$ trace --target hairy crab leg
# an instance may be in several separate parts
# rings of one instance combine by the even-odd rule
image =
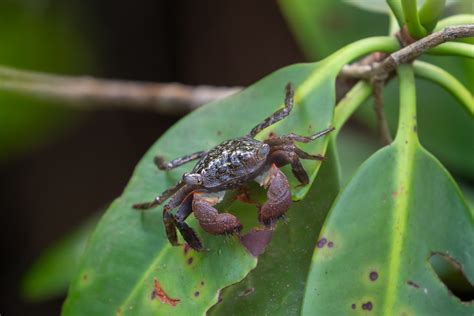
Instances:
[[[256,136],[259,132],[271,125],[272,125],[288,116],[293,108],[294,90],[293,85],[289,82],[286,86],[285,104],[284,108],[278,110],[268,117],[262,122],[255,126],[250,132],[248,136],[252,138]]]
[[[206,152],[207,151],[201,151],[193,153],[192,154],[177,158],[169,162],[165,162],[164,158],[161,156],[155,156],[154,161],[155,165],[161,170],[170,170],[180,166],[194,160],[201,158]]]
[[[185,183],[182,181],[177,182],[173,187],[169,188],[163,192],[151,202],[147,202],[135,204],[132,207],[135,209],[140,210],[144,210],[148,209],[153,208],[163,203],[164,201],[177,192],[183,187],[185,186]]]
[[[309,136],[305,136],[297,135],[293,133],[279,137],[277,137],[283,141],[294,141],[298,142],[307,143],[311,142],[329,133],[335,129],[334,127],[330,127],[314,134]]]

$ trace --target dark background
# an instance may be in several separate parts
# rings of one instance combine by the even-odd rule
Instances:
[[[285,24],[276,3],[270,0],[210,1],[168,1],[148,0],[132,1],[102,0],[64,1],[45,1],[55,10],[74,11],[72,17],[88,42],[92,44],[96,67],[92,74],[103,77],[166,82],[175,81],[190,84],[231,85],[247,85],[282,66],[303,61],[303,57]],[[152,113],[123,110],[89,110],[78,114],[81,118],[74,124],[58,131],[51,140],[13,159],[0,164],[0,246],[2,261],[0,296],[0,315],[59,315],[63,298],[34,304],[23,301],[19,294],[19,286],[22,274],[43,249],[72,230],[91,214],[103,209],[121,193],[139,159],[157,138],[179,118]]]

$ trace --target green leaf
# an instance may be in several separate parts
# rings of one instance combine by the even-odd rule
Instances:
[[[430,266],[429,259],[432,254],[439,253],[449,256],[461,265],[471,284],[474,279],[474,215],[465,202],[457,186],[449,174],[435,158],[420,146],[417,139],[414,86],[413,76],[407,80],[407,72],[401,75],[401,111],[399,128],[395,142],[391,146],[383,148],[365,162],[337,199],[319,236],[333,242],[333,247],[316,248],[304,298],[303,314],[341,315],[356,311],[363,313],[369,309],[376,314],[389,315],[411,314],[430,315],[471,315],[474,311],[474,305],[462,303],[459,299],[451,295]]]
[[[150,150],[139,164],[122,197],[114,202],[101,221],[92,238],[81,265],[80,272],[73,282],[63,311],[65,315],[100,315],[117,313],[166,315],[171,314],[202,314],[217,301],[219,290],[242,279],[256,264],[256,259],[246,252],[236,239],[229,240],[220,236],[209,236],[199,229],[193,220],[189,221],[203,239],[204,245],[212,250],[202,253],[184,252],[182,247],[172,247],[166,238],[161,219],[161,208],[140,214],[131,208],[132,204],[151,199],[158,193],[175,183],[190,165],[168,173],[156,171],[152,161],[155,154],[162,153],[169,159],[202,149],[208,149],[224,140],[244,135],[257,123],[276,110],[283,100],[283,87],[291,80],[297,88],[295,108],[289,117],[273,130],[278,134],[294,132],[306,135],[329,126],[332,119],[334,98],[334,83],[336,72],[329,69],[321,74],[321,64],[308,64],[288,67],[273,74],[240,93],[197,110],[183,119],[166,133]],[[175,307],[150,299],[155,277],[170,297],[181,300]],[[327,140],[311,143],[305,149],[315,153],[323,153]],[[307,82],[317,76],[317,84],[306,93],[300,92]],[[310,162],[306,167],[314,179],[318,165]],[[252,207],[243,215],[256,219],[256,210]],[[301,188],[295,192],[304,192],[306,188]],[[262,137],[269,135],[266,130]]]
[[[153,163],[153,156],[161,152],[168,160],[192,152],[211,148],[224,140],[245,135],[254,126],[276,110],[282,104],[284,87],[289,80],[296,86],[295,97],[296,106],[289,117],[261,133],[259,138],[267,138],[270,131],[278,134],[294,133],[308,135],[328,127],[332,123],[335,97],[335,78],[341,67],[348,62],[373,50],[392,51],[399,45],[394,40],[385,36],[367,39],[351,44],[320,63],[294,65],[278,71],[239,93],[201,108],[185,117],[166,133],[149,151],[138,165],[123,195],[110,206],[93,234],[80,266],[79,273],[73,281],[63,309],[64,315],[120,314],[202,314],[217,302],[219,290],[244,278],[257,262],[236,240],[227,241],[220,236],[209,236],[197,227],[193,219],[188,222],[195,227],[210,251],[202,253],[186,252],[180,247],[172,247],[166,238],[161,220],[161,208],[141,213],[133,210],[131,206],[138,202],[151,200],[154,196],[175,183],[190,166],[182,167],[166,173],[157,171]],[[169,296],[180,300],[175,307],[151,299],[155,279]],[[301,187],[293,177],[288,176],[294,200],[302,199],[310,186]],[[311,153],[324,153],[327,143],[327,138],[300,146]],[[308,161],[303,164],[313,182],[321,163]],[[254,206],[247,209],[240,217],[244,223],[256,217]]]
[[[31,301],[40,301],[65,294],[72,278],[76,275],[80,257],[83,253],[88,239],[99,218],[95,216],[83,224],[75,231],[62,239],[56,242],[43,252],[39,258],[33,263],[23,277],[21,289],[23,297]]]
[[[453,180],[436,159],[421,148],[416,149],[413,170],[409,176],[410,190],[393,180],[400,176],[395,173],[401,158],[397,147],[393,146],[378,152],[362,166],[337,201],[332,209],[321,235],[335,243],[333,248],[316,249],[313,259],[313,267],[309,278],[305,300],[305,311],[319,312],[324,315],[348,314],[353,303],[360,312],[362,304],[371,301],[375,314],[384,314],[388,301],[395,300],[397,305],[385,315],[398,315],[404,312],[411,314],[453,315],[472,314],[474,306],[462,304],[450,294],[431,269],[428,260],[432,252],[447,253],[459,262],[470,280],[474,282],[474,228],[473,217],[459,192]],[[373,270],[379,275],[376,281],[370,281],[370,274]],[[401,199],[407,199],[406,209],[398,208]],[[410,281],[416,283],[420,288],[410,286]]]
[[[288,223],[281,223],[273,236],[272,241],[264,254],[260,256],[258,266],[241,282],[223,290],[222,301],[213,308],[208,315],[297,315],[301,309],[305,283],[312,256],[312,252],[319,232],[329,209],[338,191],[338,182],[337,167],[334,154],[328,149],[329,159],[324,162],[316,180],[305,199],[291,207],[287,215]]]

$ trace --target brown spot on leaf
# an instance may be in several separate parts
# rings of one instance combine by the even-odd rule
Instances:
[[[122,314],[122,310],[120,308],[116,311],[115,316],[120,316]]]
[[[327,241],[327,239],[323,237],[323,239],[322,237],[319,241],[318,239],[317,246],[318,248],[322,248],[326,245]]]
[[[88,279],[88,275],[86,272],[85,275],[84,273],[82,277],[83,281],[87,281]]]
[[[363,303],[362,305],[362,309],[365,310],[371,311],[373,309],[373,305],[372,302],[368,301],[367,303]]]
[[[332,241],[329,241],[327,245],[329,248],[333,248],[334,244]]]
[[[187,254],[191,248],[186,242],[183,247],[183,250],[185,257]]]
[[[352,304],[351,307],[352,309],[356,309],[356,304]]]
[[[199,293],[201,292],[197,291],[195,293],[194,291],[194,296],[197,297],[201,294]]]
[[[255,288],[248,288],[246,289],[237,295],[240,297],[244,297],[247,296],[251,294],[255,291]]]
[[[378,278],[378,273],[374,271],[372,271],[371,273],[370,271],[369,278],[372,281],[376,281]]]
[[[202,281],[200,282],[201,286],[204,286],[205,282],[204,284],[204,281]]]
[[[410,286],[414,287],[415,288],[419,288],[419,285],[416,283],[410,280],[409,279],[406,283]]]
[[[255,257],[257,257],[265,251],[266,247],[271,240],[272,236],[272,229],[253,229],[245,235],[239,238],[242,245],[246,248],[249,253]]]
[[[193,263],[193,257],[189,257],[187,261],[187,264],[190,265]]]
[[[151,299],[157,299],[161,301],[161,302],[172,306],[174,307],[182,300],[178,299],[170,298],[162,288],[160,284],[156,278],[154,278],[154,287],[151,295]]]

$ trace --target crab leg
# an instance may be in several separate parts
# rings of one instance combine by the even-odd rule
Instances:
[[[147,202],[135,204],[133,206],[134,209],[140,210],[144,210],[156,207],[162,203],[171,196],[180,190],[185,184],[183,181],[178,181],[180,182],[176,183],[173,187],[169,188],[163,192],[151,202]]]
[[[267,195],[267,201],[259,209],[259,214],[258,218],[261,223],[267,226],[273,226],[274,222],[284,215],[291,205],[291,195],[288,181],[285,175],[273,164],[266,179],[263,181],[263,187],[268,188]]]
[[[188,216],[192,213],[193,192],[184,199],[179,208],[175,216],[173,216],[169,211],[163,212],[163,218],[168,238],[173,245],[177,244],[177,239],[175,226],[179,230],[184,239],[190,247],[198,251],[202,250],[202,244],[199,238],[191,227],[189,227],[185,221]]]
[[[177,158],[169,162],[165,162],[164,158],[161,156],[155,156],[154,161],[155,165],[161,170],[170,170],[180,166],[191,161],[201,158],[206,152],[204,151],[201,151],[193,153],[192,154]]]
[[[163,220],[165,228],[166,233],[169,240],[172,245],[179,245],[177,240],[176,227],[180,228],[176,224],[176,218],[171,214],[171,210],[179,206],[184,205],[183,207],[186,207],[186,200],[192,193],[195,188],[189,186],[185,186],[180,189],[164,207],[163,210]],[[182,211],[182,212],[186,213],[186,210]]]
[[[278,110],[268,117],[262,122],[254,127],[250,132],[248,136],[253,138],[261,131],[271,125],[272,125],[288,116],[293,108],[294,90],[293,85],[289,82],[286,86],[286,91],[285,104],[284,108]]]

